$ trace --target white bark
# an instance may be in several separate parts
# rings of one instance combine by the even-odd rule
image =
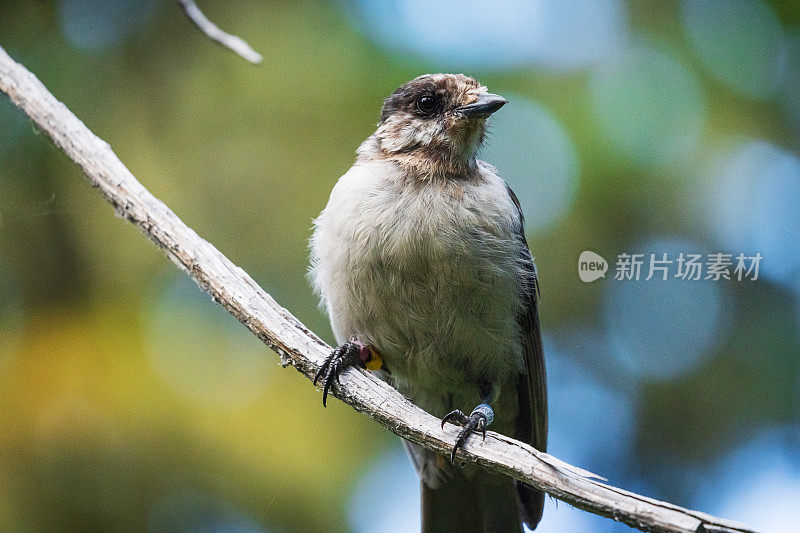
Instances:
[[[215,24],[205,16],[193,0],[177,0],[180,6],[191,21],[207,36],[221,45],[229,49],[248,61],[255,64],[261,63],[263,57],[249,46],[244,40],[237,36],[224,32]]]

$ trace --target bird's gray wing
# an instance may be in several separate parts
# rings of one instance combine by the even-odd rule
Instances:
[[[518,236],[521,246],[518,261],[524,305],[517,319],[522,331],[524,370],[517,378],[517,391],[518,411],[515,423],[515,439],[530,443],[536,450],[546,451],[548,421],[546,379],[544,358],[538,309],[539,285],[536,268],[524,234],[524,218],[519,201],[513,191],[507,186],[508,192],[518,211],[520,222]],[[531,529],[541,520],[545,494],[527,485],[517,482],[517,491],[524,521]]]

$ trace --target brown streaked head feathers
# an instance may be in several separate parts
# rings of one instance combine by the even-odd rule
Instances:
[[[358,151],[363,156],[393,160],[421,179],[446,178],[467,178],[474,174],[476,166],[475,155],[484,138],[486,117],[506,102],[501,97],[489,94],[486,88],[474,79],[462,74],[440,74],[422,75],[402,85],[385,99],[377,131]]]

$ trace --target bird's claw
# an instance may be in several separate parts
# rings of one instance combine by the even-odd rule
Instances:
[[[459,448],[463,449],[466,442],[469,436],[472,432],[480,432],[485,441],[486,429],[492,420],[488,417],[484,407],[491,413],[491,410],[488,405],[483,404],[477,408],[468,416],[459,410],[455,410],[447,414],[442,420],[442,429],[446,422],[453,422],[463,427],[458,435],[450,456],[451,463],[454,464],[456,454]],[[494,418],[492,413],[491,418]]]
[[[354,341],[345,343],[334,349],[319,368],[313,380],[315,386],[320,378],[322,378],[323,388],[323,405],[325,408],[328,393],[334,381],[340,385],[339,374],[347,368],[361,362],[361,351],[364,345]]]
[[[442,419],[441,424],[443,430],[445,423],[449,422],[453,422],[459,425],[463,426],[468,422],[468,418],[462,411],[458,410],[454,410],[449,413]]]

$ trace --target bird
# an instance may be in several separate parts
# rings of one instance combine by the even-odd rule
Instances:
[[[313,383],[323,384],[323,405],[342,372],[354,365],[369,368],[420,407],[443,420],[461,426],[449,458],[412,443],[403,442],[421,481],[423,533],[521,531],[523,524],[533,530],[542,518],[544,493],[522,482],[469,465],[455,464],[458,453],[470,438],[486,437],[486,427],[528,443],[544,453],[547,445],[547,393],[539,314],[539,284],[537,272],[524,232],[524,219],[519,200],[493,166],[477,157],[486,137],[488,118],[508,102],[469,75],[439,73],[421,75],[400,86],[384,100],[377,129],[357,148],[355,164],[335,183],[326,206],[314,221],[310,245],[309,279],[328,314],[338,345],[319,368]]]

